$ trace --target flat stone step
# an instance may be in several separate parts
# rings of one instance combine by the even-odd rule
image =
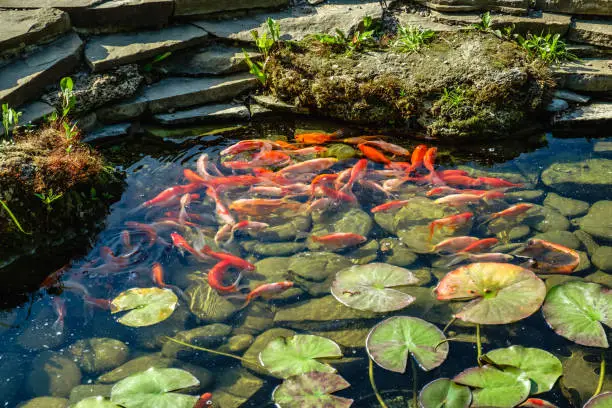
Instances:
[[[238,74],[229,77],[201,78],[167,78],[144,89],[134,98],[116,105],[100,109],[97,113],[98,119],[104,122],[115,122],[133,119],[147,112],[155,114],[178,109],[218,102],[227,101],[247,91],[257,88],[259,81],[249,74]]]
[[[166,125],[179,125],[200,123],[239,122],[248,121],[250,117],[249,110],[243,105],[217,104],[215,105],[206,105],[191,109],[168,113],[154,115],[153,118],[156,122]]]
[[[527,14],[528,0],[416,0],[416,2],[436,11],[445,12],[459,12],[478,11],[491,10],[504,12],[510,14]]]
[[[18,106],[39,96],[45,87],[58,81],[62,77],[71,74],[79,63],[83,42],[77,34],[71,33],[26,55],[10,64],[0,68],[0,103],[7,103],[13,106]]]
[[[106,70],[117,66],[150,59],[162,53],[186,48],[203,43],[208,38],[208,33],[197,26],[186,24],[169,27],[155,31],[145,31],[130,33],[123,33],[106,35],[94,37],[89,40],[85,48],[85,59],[94,72]]]
[[[199,18],[207,15],[221,13],[244,10],[261,9],[268,9],[285,7],[289,5],[289,0],[202,0],[175,0],[175,16],[180,17],[184,17]]]
[[[243,71],[248,71],[244,53],[241,48],[222,45],[215,45],[210,47],[173,55],[167,59],[153,66],[155,70],[168,75],[175,76],[225,75]],[[250,58],[254,61],[261,59],[261,54],[254,52],[248,52]]]
[[[433,19],[429,17],[425,17],[415,13],[401,12],[394,16],[398,19],[398,24],[404,26],[415,26],[431,30],[435,32],[446,32],[459,30],[460,28],[456,26],[438,22]]]
[[[594,20],[576,20],[571,26],[569,31],[568,38],[573,41],[612,49],[612,21]]]
[[[500,29],[514,25],[516,32],[523,34],[530,32],[536,34],[543,32],[549,32],[556,34],[565,35],[570,26],[571,20],[571,16],[549,13],[542,13],[541,15],[535,16],[522,16],[499,14],[491,15],[492,25],[492,29]],[[479,13],[448,13],[432,11],[431,16],[433,20],[449,24],[468,26],[482,22]]]
[[[266,13],[234,20],[222,21],[204,20],[193,23],[217,37],[233,40],[252,42],[251,30],[257,30],[261,33],[267,32],[265,20],[269,17],[274,19],[280,24],[281,36],[282,40],[300,40],[311,34],[320,33],[334,34],[337,28],[347,33],[356,28],[367,15],[374,20],[382,19],[382,9],[378,1],[371,1],[364,3],[353,0],[343,0],[341,4],[324,4],[317,7],[315,14],[300,14],[299,9],[275,13]]]
[[[124,123],[119,123],[111,125],[99,127],[87,133],[82,140],[83,143],[98,144],[121,138],[127,136],[130,132],[132,128],[132,124],[128,122]]]
[[[114,32],[132,29],[154,27],[160,27],[168,24],[173,14],[174,8],[174,0],[106,0],[104,3],[81,8],[70,13],[71,21],[74,26],[85,31],[100,32]]]
[[[20,125],[25,125],[27,124],[40,122],[41,120],[55,112],[55,108],[47,103],[43,101],[35,101],[30,103],[19,108],[18,111],[22,111],[22,115],[19,120]]]
[[[308,108],[302,107],[297,106],[286,103],[273,96],[267,95],[256,95],[251,98],[257,103],[257,104],[265,108],[275,111],[279,112],[283,112],[295,114],[302,114],[306,115],[310,113],[310,111]]]
[[[554,127],[571,128],[585,128],[604,125],[608,125],[612,124],[612,102],[599,102],[577,107],[572,110],[565,112],[553,120]]]
[[[591,92],[612,92],[612,59],[589,58],[579,61],[563,63],[553,68],[553,73],[557,78],[560,86],[569,89],[576,91]]]
[[[536,0],[536,8],[546,11],[572,14],[593,15],[612,16],[612,2],[609,0]]]
[[[71,28],[70,21],[68,14],[60,10],[47,8],[35,10],[0,10],[0,56],[4,56],[17,54],[25,47],[53,40],[66,32]]]
[[[583,44],[568,42],[567,45],[567,50],[575,55],[580,58],[607,58],[612,57],[612,49],[603,48],[587,44]]]

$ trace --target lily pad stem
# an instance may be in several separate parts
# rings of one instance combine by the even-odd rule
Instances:
[[[459,339],[459,337],[449,337],[451,338],[447,338],[437,343],[434,348],[434,351],[437,351],[438,347],[445,343],[447,343]]]
[[[0,205],[5,209],[9,216],[17,227],[23,234],[29,235],[33,234],[31,232],[27,232],[24,230],[16,217],[5,202],[2,200],[0,200]]]
[[[373,365],[373,361],[372,359],[368,357],[369,363],[369,371],[368,369],[369,375],[370,383],[376,397],[379,403],[382,408],[388,408],[378,390],[375,383],[374,378]]]
[[[418,382],[416,365],[414,357],[412,357],[411,359],[410,357],[411,363],[411,368],[413,380],[413,405],[414,407],[418,407],[417,392]]]
[[[171,341],[184,346],[190,348],[207,352],[213,354],[215,354],[235,359],[249,364],[253,364],[260,365],[259,363],[254,361],[248,360],[238,356],[232,354],[221,352],[214,350],[193,345],[170,337],[166,337],[167,340]]]
[[[457,317],[453,317],[446,325],[443,330],[443,331],[441,332],[446,333],[447,329],[455,322],[456,318]]]
[[[601,356],[600,371],[598,384],[593,396],[594,397],[601,393],[602,390],[605,377],[606,364],[605,357],[604,353],[602,352]]]
[[[479,366],[482,366],[481,360],[482,354],[482,346],[480,334],[480,324],[476,324],[476,332],[477,352],[477,362]]]

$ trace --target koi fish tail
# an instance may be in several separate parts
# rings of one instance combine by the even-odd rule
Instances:
[[[429,231],[428,242],[431,243],[437,224],[434,223],[436,222],[431,222],[429,226]]]
[[[51,327],[54,333],[63,333],[64,329],[64,320],[63,318],[59,318],[55,320]]]

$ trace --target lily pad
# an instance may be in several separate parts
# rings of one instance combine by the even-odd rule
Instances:
[[[411,354],[423,370],[428,371],[442,364],[447,357],[449,348],[448,342],[443,342],[446,338],[442,331],[432,324],[419,318],[406,316],[395,316],[381,322],[372,328],[366,340],[366,346],[369,356],[381,367],[391,371],[402,373],[406,371],[408,358]]]
[[[322,407],[331,408],[347,408],[352,405],[353,400],[335,396],[330,394],[347,388],[351,385],[344,378],[336,374],[317,372],[311,372],[298,376],[292,377],[286,380],[273,391],[272,397],[278,406],[284,408],[318,408]]]
[[[71,408],[122,408],[111,401],[101,396],[95,396],[93,397],[85,398],[77,403]]]
[[[165,368],[161,369],[151,368],[146,371],[133,375],[122,380],[113,386],[111,393],[111,401],[126,408],[148,408],[152,407],[161,408],[193,408],[198,398],[197,396],[188,395],[172,392],[187,388],[198,386],[199,382],[196,377],[184,370],[173,368]]]
[[[547,322],[556,333],[581,345],[606,348],[610,347],[602,323],[612,328],[612,290],[595,283],[573,281],[553,287],[548,293],[543,308],[543,313]]]
[[[364,265],[355,266],[339,271],[332,285],[331,293],[337,300],[345,305],[355,309],[382,312],[394,311],[404,308],[414,301],[414,297],[393,288],[398,286],[417,285],[420,280],[410,271],[400,267],[382,263],[373,263]]]
[[[473,398],[471,407],[490,407],[511,408],[521,403],[528,397],[531,387],[531,383],[528,377],[523,373],[518,374],[499,370],[491,366],[486,365],[482,367],[474,367],[465,370],[452,379],[456,383],[468,386],[474,389],[472,392]]]
[[[111,301],[111,313],[116,313],[124,311],[130,311],[119,319],[118,322],[127,326],[136,327],[150,326],[160,322],[171,316],[174,311],[178,301],[177,297],[172,290],[154,287],[150,288],[134,288],[123,292]]]
[[[467,387],[459,385],[446,378],[441,378],[427,384],[421,391],[419,395],[419,403],[421,408],[468,408],[472,400],[471,390]]]
[[[317,372],[334,373],[336,370],[329,365],[315,360],[321,358],[339,358],[343,356],[339,346],[333,341],[323,337],[312,335],[296,335],[288,338],[282,337],[277,338],[269,342],[259,355],[259,360],[262,366],[266,368],[269,372],[281,378],[285,378],[315,371]]]
[[[604,392],[592,398],[585,404],[583,408],[608,408],[612,407],[612,392]]]
[[[516,372],[509,368],[516,368],[519,372],[523,372],[536,384],[536,390],[531,393],[536,394],[546,392],[552,389],[556,381],[563,373],[563,369],[561,361],[552,354],[544,350],[519,346],[513,346],[494,350],[487,353],[484,357],[490,362],[496,366],[504,367],[504,371]]]
[[[539,309],[546,295],[545,283],[532,272],[519,266],[503,263],[474,263],[459,268],[447,274],[439,283],[436,290],[438,300],[458,300],[475,299],[463,306],[455,316],[464,321],[479,324],[505,324],[515,322],[531,315]]]

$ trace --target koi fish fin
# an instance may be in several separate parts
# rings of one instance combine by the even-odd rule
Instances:
[[[51,328],[52,329],[54,333],[63,333],[64,329],[64,319],[58,317],[52,325]]]

